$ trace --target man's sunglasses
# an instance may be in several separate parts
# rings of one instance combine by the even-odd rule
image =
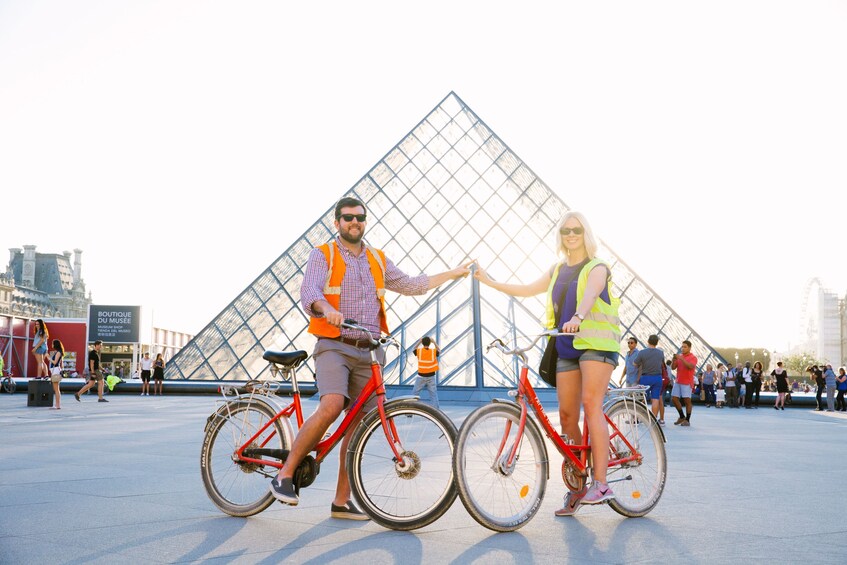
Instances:
[[[574,228],[560,228],[560,234],[565,236],[569,235],[573,233],[577,235],[582,235],[584,232],[584,228],[580,227],[576,227]]]
[[[366,222],[367,218],[366,214],[342,214],[338,217],[346,222],[352,222],[354,218],[359,222]]]

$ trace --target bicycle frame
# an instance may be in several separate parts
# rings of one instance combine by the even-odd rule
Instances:
[[[581,444],[567,444],[553,427],[528,379],[528,367],[522,363],[518,385],[517,401],[521,409],[520,423],[518,429],[518,439],[513,444],[507,459],[507,464],[512,464],[518,455],[517,449],[524,431],[528,414],[528,405],[531,406],[546,435],[550,438],[560,453],[571,462],[582,476],[587,476],[587,458],[590,447],[589,431],[585,415],[583,420]],[[604,412],[604,416],[611,429],[609,440],[611,446],[613,440],[618,438],[623,441],[632,455],[622,458],[611,455],[607,466],[611,467],[639,460],[641,456],[636,447],[631,444]],[[501,442],[500,453],[504,449],[512,423],[508,423]]]
[[[401,443],[393,421],[387,422],[385,415],[385,391],[381,367],[372,350],[371,371],[371,376],[363,389],[348,409],[347,413],[336,431],[327,438],[320,441],[313,449],[317,463],[321,463],[342,439],[352,424],[362,413],[367,402],[373,394],[377,394],[377,405],[383,430],[390,447],[397,461],[403,461]],[[253,451],[257,447],[250,447],[252,443],[260,437],[278,420],[295,414],[298,422],[298,429],[302,427],[303,419],[299,390],[295,384],[292,403],[279,411],[250,438],[236,450],[235,454],[242,462],[261,464],[281,469],[284,464],[284,460],[278,462],[244,456],[244,452],[248,447]],[[258,444],[258,449],[264,448],[274,437],[277,432],[273,431]]]

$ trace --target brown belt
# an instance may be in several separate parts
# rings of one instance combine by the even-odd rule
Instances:
[[[348,338],[341,336],[343,337],[331,338],[327,338],[349,345],[353,346],[360,349],[370,350],[374,350],[377,346],[373,344],[369,339],[356,339]]]

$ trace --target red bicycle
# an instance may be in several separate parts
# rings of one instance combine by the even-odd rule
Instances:
[[[321,463],[349,430],[353,433],[346,459],[352,494],[364,511],[376,522],[390,529],[411,530],[430,524],[446,512],[457,497],[451,462],[457,431],[451,420],[440,411],[409,396],[386,400],[382,369],[377,359],[376,348],[399,344],[391,337],[375,337],[366,328],[346,320],[343,327],[359,330],[368,335],[374,348],[371,352],[372,376],[361,393],[351,405],[339,427],[314,447],[314,456],[308,455],[297,468],[293,482],[297,490],[311,485],[319,473]],[[294,439],[291,417],[295,416],[298,429],[304,423],[296,370],[309,356],[305,351],[268,351],[262,356],[270,365],[271,380],[249,380],[242,395],[230,387],[222,387],[223,402],[207,420],[201,455],[201,476],[210,499],[221,511],[234,516],[251,516],[264,510],[274,502],[267,485],[282,466]],[[288,405],[280,406],[276,394],[280,384],[278,377],[291,381],[293,399]],[[354,430],[349,429],[373,394],[378,405],[365,415]]]
[[[563,456],[562,477],[569,490],[580,491],[592,478],[592,460],[588,427],[583,419],[581,444],[566,442],[553,428],[528,379],[527,353],[542,337],[562,335],[551,331],[535,337],[528,347],[507,349],[502,340],[495,340],[486,350],[494,348],[520,359],[521,365],[517,391],[509,392],[516,400],[497,400],[474,411],[464,421],[459,431],[453,463],[460,498],[468,511],[481,525],[496,531],[513,531],[527,523],[540,508],[549,478],[549,460],[542,430]],[[603,409],[609,429],[608,483],[614,483],[615,498],[608,503],[616,512],[629,517],[643,516],[655,507],[662,494],[666,478],[666,461],[663,432],[647,408],[645,393],[646,387],[609,389]],[[534,420],[529,413],[530,406],[535,414]]]

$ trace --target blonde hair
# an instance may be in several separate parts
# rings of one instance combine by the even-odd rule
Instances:
[[[560,221],[555,233],[557,240],[557,252],[562,257],[568,257],[568,252],[562,240],[562,235],[558,232],[570,218],[575,218],[584,230],[583,238],[586,255],[589,260],[594,259],[598,248],[598,245],[590,225],[582,212],[570,210],[564,214]]]

